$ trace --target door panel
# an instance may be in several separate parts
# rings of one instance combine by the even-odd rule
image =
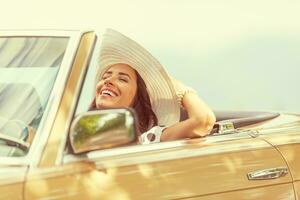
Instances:
[[[19,200],[23,199],[23,188],[25,176],[26,170],[27,172],[27,167],[4,167],[0,169],[0,199],[14,199]]]
[[[300,143],[296,144],[290,144],[279,146],[277,147],[285,158],[290,168],[291,173],[294,181],[294,186],[297,198],[298,199],[300,199],[300,162],[299,158],[300,152]],[[300,134],[299,136],[299,141],[300,139]]]
[[[300,129],[296,127],[292,129],[282,130],[275,134],[269,133],[266,131],[261,133],[264,135],[260,136],[260,137],[266,140],[277,148],[285,159],[290,169],[290,172],[292,176],[294,183],[295,191],[298,199],[300,199],[300,161],[299,157],[300,153]],[[299,122],[296,123],[299,124]]]
[[[296,129],[281,131],[275,134],[269,133],[269,135],[267,131],[263,132],[261,136],[260,137],[266,140],[277,148],[282,154],[285,158],[288,163],[289,166],[294,180],[296,180],[300,181],[300,162],[299,158],[300,152],[300,129],[298,128],[294,128]]]
[[[192,198],[188,198],[188,199],[193,200],[208,200],[206,199],[213,200],[234,200],[232,199],[246,200],[250,199],[263,200],[269,199],[276,200],[293,200],[295,199],[294,192],[292,188],[292,184],[290,183],[291,184],[286,184],[271,186],[270,188],[266,187],[250,189],[223,193],[219,194],[204,196]]]
[[[121,156],[113,156],[106,158],[99,158],[96,164],[80,162],[70,163],[50,169],[45,168],[31,171],[28,180],[26,187],[26,196],[32,198],[40,198],[44,197],[62,199],[79,199],[83,198],[96,199],[118,198],[129,199],[167,199],[184,198],[208,195],[219,194],[225,192],[237,193],[241,195],[248,190],[252,191],[256,188],[262,198],[268,198],[271,193],[275,190],[274,186],[284,194],[289,195],[294,188],[290,185],[284,183],[291,183],[291,178],[290,174],[280,178],[271,180],[249,181],[246,174],[253,171],[277,167],[287,167],[281,156],[275,149],[265,142],[254,138],[236,140],[200,143],[189,144],[172,149],[157,151],[152,151]],[[247,199],[257,199],[254,195]],[[42,185],[43,190],[40,189],[34,192],[35,188],[41,188]]]
[[[8,199],[15,200],[22,200],[23,198],[23,182],[19,182],[17,183],[1,185],[0,183],[0,199],[5,199],[10,200]]]
[[[282,154],[285,158],[289,165],[292,176],[295,181],[300,181],[300,155],[300,143],[298,144],[290,144],[279,146],[277,147]],[[300,139],[300,135],[299,133],[299,137]]]
[[[115,180],[118,185],[129,194],[138,199],[153,199],[162,197],[169,199],[173,199],[201,195],[205,195],[222,192],[270,185],[283,183],[292,181],[289,175],[281,178],[272,180],[248,181],[246,174],[254,170],[271,168],[274,166],[285,166],[283,161],[273,159],[278,156],[273,150],[267,149],[263,149],[258,152],[254,151],[248,151],[237,153],[229,153],[192,158],[149,164],[144,164],[133,167],[134,166],[120,168],[115,169]],[[265,194],[267,194],[267,190],[272,188],[268,187]],[[293,190],[291,186],[289,190]],[[262,157],[264,162],[262,164]]]

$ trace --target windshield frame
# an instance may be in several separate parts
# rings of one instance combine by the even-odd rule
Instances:
[[[0,37],[64,37],[69,39],[64,56],[59,69],[58,68],[58,73],[51,92],[42,118],[34,139],[27,154],[22,157],[1,157],[0,164],[9,165],[36,165],[42,155],[44,146],[45,146],[50,133],[55,116],[59,106],[60,100],[63,94],[65,88],[61,86],[66,84],[73,62],[82,34],[87,31],[63,30],[8,30],[6,31],[0,31]]]

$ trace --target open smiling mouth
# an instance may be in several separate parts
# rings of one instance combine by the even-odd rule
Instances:
[[[118,96],[116,93],[110,90],[107,90],[105,89],[101,91],[100,95],[103,97],[114,97]]]

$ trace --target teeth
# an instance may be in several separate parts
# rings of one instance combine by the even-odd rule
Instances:
[[[108,95],[114,97],[117,95],[111,91],[107,90],[103,90],[101,93],[101,95]]]

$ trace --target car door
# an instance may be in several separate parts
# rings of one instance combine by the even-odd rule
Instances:
[[[208,137],[204,139],[199,139],[160,143],[162,144],[141,145],[96,151],[81,155],[65,154],[61,163],[41,163],[40,167],[31,171],[27,179],[26,190],[25,194],[28,199],[43,198],[68,199],[79,199],[83,198],[94,199],[174,199],[182,198],[201,199],[295,199],[291,176],[289,172],[282,177],[258,180],[249,180],[248,173],[264,170],[270,170],[275,168],[288,170],[286,163],[278,151],[266,142],[259,139],[250,137],[247,132],[230,135]],[[33,190],[39,186],[39,190]]]
[[[95,161],[95,169],[107,171],[106,178],[111,181],[104,185],[105,190],[99,189],[99,196],[103,195],[108,198],[115,194],[115,190],[119,190],[122,194],[130,199],[177,199],[181,198],[206,199],[294,199],[294,193],[290,174],[276,179],[254,180],[249,180],[247,173],[275,168],[287,168],[286,164],[279,153],[268,144],[255,138],[250,138],[245,132],[231,136],[220,136],[188,141],[174,142],[146,147],[140,147],[140,152],[129,154],[122,156],[106,156],[104,152],[93,152],[88,155],[89,159]]]
[[[293,181],[296,195],[298,200],[300,197],[300,163],[299,159],[300,149],[300,120],[299,115],[281,115],[281,121],[288,122],[286,123],[277,125],[272,127],[268,129],[262,130],[260,132],[260,138],[264,139],[275,147],[282,155],[286,161],[290,169],[290,171]]]

